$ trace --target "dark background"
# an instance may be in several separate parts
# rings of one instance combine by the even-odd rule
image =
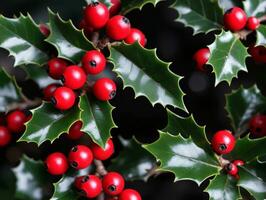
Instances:
[[[217,130],[222,129],[231,129],[225,108],[225,94],[230,92],[231,90],[227,84],[223,83],[214,88],[214,74],[211,73],[211,67],[207,73],[196,72],[194,64],[192,60],[192,55],[199,49],[211,44],[214,40],[214,33],[193,35],[192,28],[186,28],[181,24],[174,20],[179,16],[175,10],[168,8],[171,3],[170,1],[158,3],[156,9],[150,4],[145,6],[141,11],[135,10],[127,15],[131,22],[132,26],[139,28],[144,32],[148,40],[146,48],[157,48],[158,57],[165,61],[172,62],[170,69],[175,73],[184,77],[181,82],[181,88],[186,94],[185,99],[185,103],[190,113],[193,113],[197,122],[201,125],[207,125],[208,138]],[[127,88],[123,91],[120,84],[117,96],[111,102],[116,108],[113,113],[114,120],[118,127],[112,130],[112,135],[116,136],[120,134],[129,139],[134,134],[138,140],[143,143],[149,143],[158,139],[158,133],[157,129],[162,129],[166,124],[166,111],[160,104],[153,107],[145,97],[134,98],[134,93],[132,89]],[[147,183],[141,181],[129,182],[128,186],[136,189],[140,191],[144,200],[159,200],[163,199],[172,200],[208,199],[208,194],[203,192],[206,184],[204,182],[199,188],[195,182],[186,180],[173,183],[174,177],[172,174],[164,174],[155,178],[151,178]],[[47,6],[58,13],[65,19],[72,19],[76,24],[82,17],[82,7],[86,5],[84,0],[0,0],[0,13],[9,17],[18,16],[20,12],[26,14],[28,11],[37,22],[47,22]],[[1,151],[0,155],[2,162],[7,162],[12,165],[17,165],[20,157],[23,152],[36,159],[40,157],[44,159],[48,153],[59,148],[67,149],[71,144],[68,142],[57,141],[52,145],[45,143],[39,148],[33,144],[14,144],[10,147]],[[240,80],[234,80],[231,88],[237,88],[242,81],[244,80],[246,86],[253,83],[253,77],[244,72],[239,73]],[[0,65],[5,66],[12,66],[12,58],[7,58],[7,52],[1,50]],[[30,93],[38,93],[40,88],[34,85],[27,89],[27,85],[32,83],[23,84]],[[51,184],[47,188],[47,196],[51,195]],[[176,109],[170,108],[179,114],[184,115],[186,114]]]

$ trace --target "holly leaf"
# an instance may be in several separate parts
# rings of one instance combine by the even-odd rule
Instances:
[[[0,110],[1,112],[5,112],[6,111],[9,104],[19,101],[21,98],[21,92],[14,78],[9,76],[5,70],[1,67],[0,72]]]
[[[1,15],[0,18],[0,27],[1,31],[0,38],[0,47],[5,49],[9,51],[10,55],[14,56],[15,60],[14,67],[22,64],[27,64],[32,63],[42,65],[49,59],[45,51],[45,44],[44,40],[45,38],[39,30],[38,26],[33,20],[30,15],[25,16],[21,14],[20,18],[7,18]]]
[[[133,45],[129,45],[122,43],[118,46],[115,46],[110,49],[111,53],[109,59],[113,62],[114,66],[114,71],[118,73],[118,76],[122,79],[124,83],[124,87],[132,87],[136,93],[136,97],[141,96],[145,96],[149,99],[152,104],[160,103],[165,106],[168,105],[172,105],[182,109],[186,110],[183,100],[183,93],[180,88],[178,82],[179,84],[180,77],[176,75],[169,71],[169,63],[164,62],[159,59],[156,54],[155,50],[150,50],[142,48],[138,43],[134,43]]]
[[[80,117],[83,122],[83,126],[81,130],[85,132],[91,137],[94,142],[103,147],[104,147],[107,141],[111,136],[110,133],[111,129],[115,127],[115,125],[112,118],[112,111],[113,107],[107,102],[96,100],[96,99],[92,97],[90,98],[89,99],[87,95],[83,95],[85,96],[80,97],[79,108],[80,106],[81,114],[80,112],[81,117]]]
[[[257,113],[264,112],[266,107],[266,97],[263,96],[257,87],[258,86],[253,86],[253,87],[246,89],[242,87],[232,93],[233,94],[226,95],[226,109],[229,115],[230,120],[231,118],[231,123],[234,129],[234,131],[240,134],[244,132],[248,129],[248,123],[251,118]]]
[[[137,0],[139,1],[133,0],[121,0],[121,11],[124,15],[125,14],[135,9],[139,9],[141,10],[144,5],[150,3],[154,5],[155,6],[161,1],[165,1],[163,0]]]
[[[215,74],[216,79],[215,84],[216,85],[222,81],[226,81],[230,85],[231,82],[234,77],[237,77],[237,74],[240,70],[247,71],[245,60],[248,55],[246,47],[241,43],[241,42],[235,35],[228,31],[229,32],[222,31],[216,38],[214,42],[209,46],[210,52],[211,55],[207,64],[209,64],[213,66],[213,70]]]
[[[221,24],[222,24],[223,13],[221,8],[219,7],[218,2],[217,0],[214,1],[210,0],[197,0],[199,1],[191,0],[176,0],[176,2],[171,6],[179,13],[179,17],[175,20],[182,23],[186,26],[187,26],[191,27],[194,31],[194,35],[195,34],[202,32],[208,33],[208,32],[222,28]]]
[[[99,2],[104,3],[109,9],[112,5],[112,4],[111,0],[99,0]],[[88,5],[92,3],[92,1],[90,0],[85,0]]]
[[[266,46],[266,25],[261,24],[260,27],[256,30],[257,36],[256,46],[257,45]]]
[[[52,142],[56,139],[63,133],[68,131],[70,127],[74,122],[80,118],[80,111],[78,106],[74,106],[72,109],[65,111],[60,111],[55,108],[51,103],[43,103],[41,106],[35,109],[31,110],[33,116],[31,120],[26,124],[26,130],[22,136],[18,141],[34,142],[39,145],[48,140]]]
[[[145,180],[145,175],[147,175],[148,171],[152,169],[155,165],[156,161],[152,155],[147,151],[143,148],[142,148],[140,143],[138,143],[135,139],[127,140],[124,139],[120,137],[119,139],[121,143],[123,148],[120,152],[117,158],[116,158],[112,160],[112,164],[108,167],[108,171],[117,171],[123,175],[126,180]]]
[[[253,161],[253,162],[246,164],[243,166],[239,167],[239,174],[240,178],[237,185],[244,188],[245,189],[252,195],[253,195],[255,199],[265,199],[266,197],[266,176],[265,171],[266,167],[266,163],[261,163],[258,161]]]
[[[142,146],[147,150],[156,157],[156,158],[161,164],[159,170],[173,172],[175,176],[175,180],[180,180],[187,179],[192,180],[199,184],[205,179],[214,175],[218,173],[221,168],[220,167],[216,158],[211,154],[206,153],[203,149],[197,146],[194,141],[190,137],[186,139],[180,135],[174,136],[164,132],[160,132],[160,138],[152,144],[144,145]]]
[[[266,4],[265,0],[245,0],[244,2],[243,0],[244,7],[245,13],[246,11],[247,16],[253,16],[260,17],[264,15],[266,11]]]
[[[50,30],[51,32],[49,36],[46,40],[48,42],[54,46],[57,49],[58,53],[58,57],[60,57],[68,60],[74,63],[79,63],[86,52],[86,51],[94,49],[94,47],[92,43],[88,40],[86,38],[83,32],[83,31],[76,29],[71,20],[67,21],[62,20],[58,14],[56,14],[49,10],[49,18]]]
[[[223,8],[224,12],[225,11],[233,7],[237,6],[243,8],[243,2],[238,0],[218,0],[220,7]]]
[[[17,180],[16,183],[16,187],[15,198],[17,199],[21,199],[40,200],[44,198],[46,193],[44,190],[45,186],[49,185],[49,174],[47,173],[42,161],[36,161],[25,156],[23,156],[19,165],[16,167],[12,169],[13,173],[14,173]]]
[[[223,200],[235,200],[240,199],[241,196],[240,195],[239,189],[236,184],[237,183],[236,179],[229,175],[222,173],[213,178],[208,186],[205,191],[208,192],[210,199],[211,200],[218,200],[216,199]]]

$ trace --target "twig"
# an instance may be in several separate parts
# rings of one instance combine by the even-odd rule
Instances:
[[[250,30],[244,30],[246,29],[242,30],[238,32],[235,33],[235,35],[239,38],[243,40],[246,40],[247,36],[251,33],[253,32]]]
[[[11,104],[10,103],[7,107],[7,111],[13,110],[16,109],[25,109],[31,107],[35,107],[41,104],[42,102],[42,100],[41,99],[37,99],[33,100],[26,99],[22,102],[15,102]]]
[[[93,32],[92,36],[91,37],[92,43],[93,41],[94,46],[97,46],[98,45],[99,37],[99,32]]]
[[[156,165],[155,163],[152,168],[149,170],[147,170],[147,174],[145,175],[144,180],[145,182],[148,181],[149,178],[153,176],[157,176],[163,172],[157,171],[158,167],[157,163]]]
[[[100,176],[104,176],[108,173],[104,166],[102,161],[94,159],[94,163],[96,167],[96,174],[97,172]]]
[[[220,164],[222,168],[225,168],[223,167],[231,162],[227,160],[220,156],[218,158]]]

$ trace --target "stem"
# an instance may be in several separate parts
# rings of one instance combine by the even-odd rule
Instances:
[[[243,40],[246,40],[247,36],[251,33],[253,32],[249,30],[244,30],[246,29],[242,30],[238,32],[235,33],[235,35],[239,38]]]
[[[225,159],[221,156],[218,157],[219,162],[223,169],[224,167],[224,166],[230,163],[231,162]]]
[[[105,48],[110,42],[110,38],[108,37],[104,37],[101,41],[100,39],[97,45],[98,48],[101,49]]]
[[[29,107],[35,107],[41,104],[42,102],[42,100],[40,99],[28,100],[30,99],[24,99],[24,101],[22,102],[15,102],[11,104],[10,103],[7,107],[7,111],[13,110],[18,108],[21,109],[25,109]]]
[[[95,45],[93,46],[97,46],[98,45],[99,37],[99,32],[93,32],[92,35],[91,39],[93,44]]]
[[[104,176],[108,173],[104,166],[102,161],[94,159],[94,163],[96,167],[96,174],[97,172],[100,176]]]
[[[266,21],[266,15],[262,16],[257,19],[261,22]]]
[[[147,170],[147,173],[144,178],[144,181],[148,181],[149,178],[153,176],[157,176],[163,172],[161,172],[157,171],[157,170],[159,166],[158,166],[156,162],[150,170]]]

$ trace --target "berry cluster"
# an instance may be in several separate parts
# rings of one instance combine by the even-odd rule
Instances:
[[[16,135],[24,132],[25,128],[25,123],[30,120],[32,116],[30,112],[19,110],[18,109],[13,111],[12,111],[0,117],[0,148],[9,144],[12,138],[12,133],[16,134]]]
[[[93,159],[99,160],[103,161],[109,159],[113,155],[114,151],[114,145],[112,139],[109,139],[106,144],[104,149],[94,143],[91,144],[90,147],[83,145],[78,145],[73,147],[70,151],[67,158],[63,153],[55,152],[47,156],[46,161],[45,161],[48,172],[53,175],[61,175],[65,174],[70,166],[75,169],[78,170],[84,169],[88,167],[92,164]],[[105,199],[110,199],[129,200],[133,199],[137,200],[141,200],[141,196],[137,191],[130,189],[124,189],[125,185],[125,181],[122,175],[116,172],[104,172],[104,174],[94,175],[88,175],[76,177],[74,182],[74,186],[81,195],[88,198],[94,198],[100,195],[102,191],[106,194],[107,198]],[[72,138],[77,139],[80,134],[80,129],[82,125],[81,121],[77,121],[77,122],[73,124],[70,130],[68,135]]]

